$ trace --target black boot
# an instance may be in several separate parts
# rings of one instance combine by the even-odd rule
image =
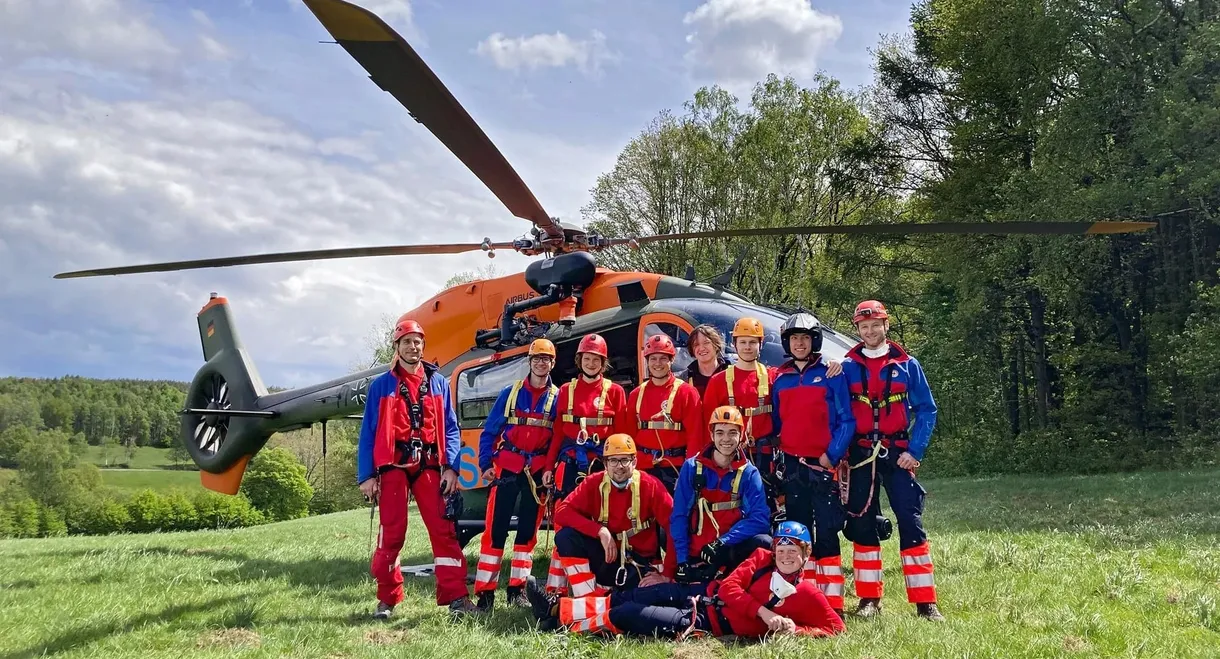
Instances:
[[[511,586],[506,590],[507,602],[509,606],[520,608],[530,608],[531,604],[522,587],[515,587]]]
[[[945,621],[945,618],[939,611],[936,603],[922,603],[917,605],[917,615],[924,618],[934,621],[939,622]]]
[[[881,602],[879,598],[862,598],[859,603],[855,615],[862,618],[872,618],[881,613]]]
[[[495,591],[483,591],[478,594],[476,606],[480,613],[490,613],[494,607],[495,595]]]
[[[525,593],[532,615],[539,621],[541,630],[550,631],[558,628],[559,610],[559,598],[546,593],[544,589],[539,585],[535,577],[531,575],[527,578]]]

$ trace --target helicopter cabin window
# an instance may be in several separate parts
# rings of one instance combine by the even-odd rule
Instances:
[[[639,350],[637,343],[637,324],[631,324],[597,331],[606,341],[610,358],[610,368],[606,376],[628,391],[638,385],[637,361]],[[557,358],[556,364],[552,372],[552,381],[557,385],[561,385],[578,376],[578,371],[575,359],[576,349],[583,334],[575,334],[569,339],[556,340]]]
[[[644,333],[645,342],[651,336],[663,333],[668,335],[673,342],[677,351],[677,355],[671,366],[671,372],[680,377],[693,359],[686,348],[689,342],[689,335],[686,330],[673,323],[662,322],[658,323],[650,323],[645,326]]]
[[[463,430],[482,427],[502,389],[517,380],[527,377],[529,372],[529,363],[524,353],[507,359],[467,369],[459,373],[457,391],[459,425]]]

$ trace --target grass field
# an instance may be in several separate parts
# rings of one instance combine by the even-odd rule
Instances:
[[[198,471],[172,470],[142,470],[102,469],[101,473],[104,484],[125,489],[142,489],[147,488],[159,491],[163,491],[175,489],[190,490],[203,490]]]
[[[80,458],[80,462],[91,463],[103,468],[124,466],[131,469],[170,469],[176,466],[170,458],[171,449],[150,447],[136,447],[132,459],[128,461],[126,450],[122,448],[94,446],[87,446]]]
[[[0,657],[185,655],[198,656],[424,657],[755,656],[945,657],[1158,656],[1187,657],[1216,656],[1220,645],[1220,471],[1064,478],[944,479],[930,482],[927,515],[941,608],[949,620],[941,625],[916,619],[904,599],[895,538],[885,542],[885,613],[875,622],[847,618],[848,633],[833,640],[730,645],[708,640],[684,645],[621,639],[608,641],[533,631],[526,611],[499,609],[488,619],[454,623],[434,603],[431,580],[407,578],[407,600],[390,623],[368,621],[374,590],[366,569],[370,542],[368,511],[355,511],[233,531],[134,536],[0,541],[0,609],[6,612],[0,631]],[[412,519],[403,564],[427,563],[431,559],[418,517]],[[473,568],[478,538],[466,549]],[[545,573],[545,560],[536,560],[536,575]]]

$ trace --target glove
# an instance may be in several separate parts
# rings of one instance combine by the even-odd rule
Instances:
[[[722,540],[718,538],[704,546],[700,553],[700,559],[712,566],[720,564],[719,557],[723,553],[725,546]]]
[[[679,583],[689,583],[693,580],[691,573],[692,569],[689,563],[683,562],[678,565],[675,572],[675,581]]]

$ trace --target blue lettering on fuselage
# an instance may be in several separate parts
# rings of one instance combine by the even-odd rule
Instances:
[[[459,486],[464,489],[470,489],[476,486],[480,479],[480,474],[477,467],[476,450],[472,447],[468,446],[464,446],[459,450],[458,461],[458,478]]]

